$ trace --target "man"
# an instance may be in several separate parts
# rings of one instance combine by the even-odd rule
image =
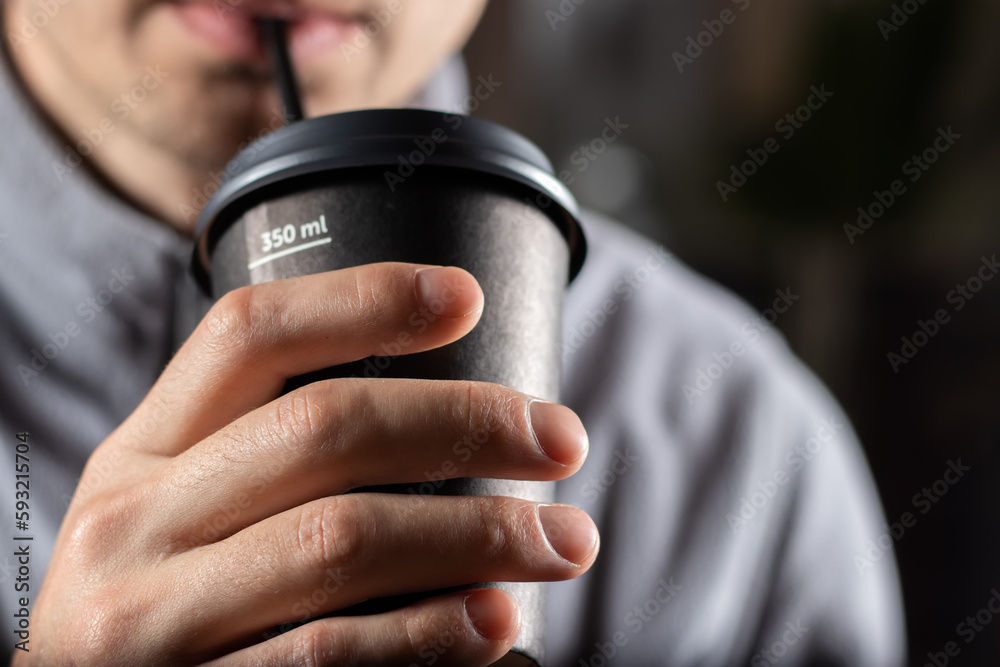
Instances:
[[[553,581],[547,640],[551,665],[794,664],[894,665],[900,663],[903,629],[892,555],[861,567],[867,543],[881,535],[882,516],[857,443],[838,408],[786,349],[769,326],[799,298],[791,288],[779,288],[772,311],[757,315],[691,274],[659,249],[614,223],[587,216],[592,256],[567,295],[564,400],[574,411],[491,384],[402,380],[339,380],[317,383],[279,398],[286,377],[375,354],[419,308],[436,303],[434,322],[414,340],[413,352],[444,345],[473,329],[485,303],[474,278],[460,269],[381,264],[238,290],[205,311],[186,272],[194,215],[230,157],[273,124],[278,102],[252,21],[259,16],[285,16],[308,115],[416,103],[438,108],[460,105],[451,58],[472,31],[486,0],[378,0],[178,2],[150,0],[5,0],[6,47],[0,119],[6,135],[0,165],[4,234],[0,312],[4,316],[1,433],[30,459],[2,456],[4,534],[22,538],[2,595],[15,664],[389,664],[487,665],[503,656],[519,633],[519,608],[503,591],[483,590],[442,596],[384,615],[319,619],[273,637],[266,631],[284,622],[317,617],[369,598],[485,581]],[[421,479],[447,460],[458,467],[455,475],[560,481],[560,504],[540,507],[512,499],[344,494],[353,487]],[[453,443],[485,429],[490,439],[468,461],[452,458]],[[31,475],[30,497],[14,495],[18,473]],[[27,528],[15,524],[18,499],[26,498]]]

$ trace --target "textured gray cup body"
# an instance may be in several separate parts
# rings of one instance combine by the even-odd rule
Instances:
[[[209,250],[211,292],[217,297],[241,286],[386,261],[459,266],[474,274],[485,295],[485,309],[475,329],[458,341],[435,350],[410,355],[407,347],[434,317],[433,308],[416,310],[395,339],[386,342],[379,356],[309,374],[289,382],[286,391],[319,379],[341,377],[470,380],[497,383],[534,396],[558,402],[561,370],[561,334],[563,297],[571,272],[571,250],[565,234],[553,220],[547,201],[522,183],[454,167],[428,164],[416,169],[401,183],[386,184],[385,169],[370,166],[309,174],[275,183],[255,193],[214,231]],[[453,444],[451,458],[405,484],[355,490],[418,494],[508,496],[549,503],[554,497],[554,483],[483,479],[442,479],[450,468],[473,458],[481,448],[490,446],[488,433],[479,432]],[[521,607],[523,631],[503,664],[543,664],[546,583],[485,583],[512,593]],[[406,604],[434,592],[373,601],[338,613],[374,613]]]

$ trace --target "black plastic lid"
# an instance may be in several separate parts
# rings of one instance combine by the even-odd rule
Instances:
[[[539,200],[540,207],[548,207],[547,198],[557,210],[544,209],[565,235],[570,251],[569,280],[578,274],[586,255],[586,241],[577,220],[577,203],[565,185],[555,177],[552,165],[540,149],[521,135],[494,123],[464,115],[412,109],[380,109],[341,113],[304,120],[279,129],[252,144],[237,155],[227,168],[221,185],[202,211],[196,230],[195,270],[203,275],[210,270],[210,230],[214,222],[225,215],[226,210],[252,193],[285,180],[324,172],[365,167],[399,168],[401,156],[405,161],[416,151],[423,156],[422,164],[468,169],[514,181],[535,191],[544,198]],[[419,142],[434,149],[421,151]]]

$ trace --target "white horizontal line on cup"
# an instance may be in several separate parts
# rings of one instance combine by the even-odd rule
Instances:
[[[252,270],[277,259],[284,257],[312,248],[332,243],[332,238],[328,237],[309,242],[268,255],[248,264],[248,270]]]

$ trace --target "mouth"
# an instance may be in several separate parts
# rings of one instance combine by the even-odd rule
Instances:
[[[346,43],[363,24],[366,17],[359,12],[341,12],[305,6],[300,2],[255,0],[172,0],[168,4],[185,28],[211,50],[226,58],[247,62],[261,62],[265,57],[265,50],[257,24],[260,19],[277,18],[287,21],[289,50],[295,62],[304,63]]]

